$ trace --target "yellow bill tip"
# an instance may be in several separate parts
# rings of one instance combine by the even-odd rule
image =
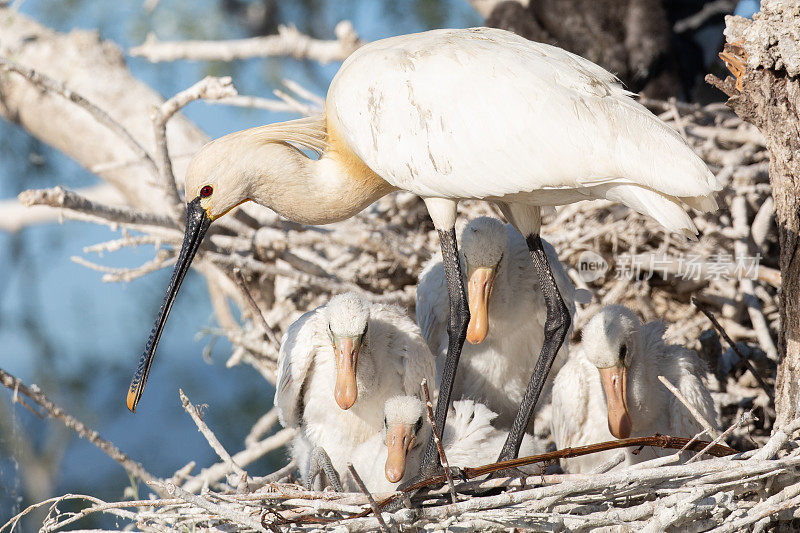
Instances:
[[[137,387],[131,387],[128,392],[127,397],[126,404],[127,402],[127,408],[134,414],[138,401]]]

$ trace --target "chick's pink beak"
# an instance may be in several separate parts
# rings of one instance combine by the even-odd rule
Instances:
[[[352,407],[356,401],[358,392],[357,388],[356,375],[358,359],[361,346],[358,338],[348,337],[334,337],[334,346],[337,376],[335,385],[334,396],[337,403],[341,409],[346,410]]]
[[[387,442],[388,454],[385,466],[385,475],[387,480],[393,483],[401,481],[405,472],[407,455],[414,445],[415,441],[415,437],[410,426],[403,424],[399,424],[390,428],[387,432]]]
[[[475,345],[482,343],[487,337],[489,328],[488,309],[490,297],[494,279],[495,269],[488,267],[480,267],[473,270],[470,275],[467,283],[468,301],[470,316],[466,337],[467,341]]]
[[[618,439],[628,438],[632,430],[632,424],[628,410],[626,392],[627,370],[623,365],[599,369],[602,385],[607,399],[608,417],[608,423],[609,431]]]

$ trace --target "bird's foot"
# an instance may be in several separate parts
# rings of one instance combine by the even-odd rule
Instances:
[[[431,478],[444,475],[444,469],[440,466],[426,467],[424,464],[417,473],[410,479],[402,483],[398,486],[397,490],[405,492],[409,490],[410,488],[423,482]],[[412,492],[416,492],[416,490],[420,490],[422,486],[417,489],[413,489]]]
[[[515,467],[511,467],[493,472],[486,479],[518,478],[519,479],[524,489],[525,481],[529,474]]]
[[[468,478],[465,471],[461,468],[456,466],[449,466],[450,477],[455,481],[467,482]]]
[[[518,479],[520,488],[524,489],[526,485],[525,481],[529,474],[515,467],[510,467],[490,473],[484,480],[501,479],[512,478],[509,482],[501,486],[488,487],[484,488],[477,488],[470,492],[476,496],[487,496],[499,494],[512,485],[514,479]]]
[[[319,475],[326,478],[329,484],[338,492],[344,492],[338,473],[333,466],[329,456],[322,447],[317,446],[313,448],[311,453],[309,475],[305,486],[309,490],[313,490],[315,481]]]

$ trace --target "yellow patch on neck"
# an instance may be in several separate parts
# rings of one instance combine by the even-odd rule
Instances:
[[[328,148],[324,154],[335,161],[354,183],[358,187],[371,191],[384,191],[383,195],[396,189],[377,174],[351,149],[338,133],[330,117],[327,117],[327,124],[326,124]]]

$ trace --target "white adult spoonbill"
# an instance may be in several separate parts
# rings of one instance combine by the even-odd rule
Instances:
[[[303,466],[312,462],[308,455],[320,447],[327,453],[335,470],[342,472],[354,448],[383,428],[382,407],[387,399],[393,396],[419,393],[422,379],[435,383],[435,367],[433,359],[415,323],[399,307],[368,302],[353,292],[333,297],[327,304],[305,314],[288,328],[281,345],[275,399],[280,421],[286,427],[299,427],[302,435],[293,448],[293,456],[307,481]]]
[[[377,492],[393,491],[419,467],[422,459],[422,450],[419,445],[426,441],[431,433],[429,424],[426,419],[424,405],[419,398],[411,396],[399,396],[388,399],[384,408],[384,429],[359,446],[353,453],[351,462],[369,490]],[[453,402],[445,426],[442,442],[449,465],[456,467],[479,466],[494,462],[506,439],[506,432],[496,429],[492,423],[498,415],[484,405],[471,400],[458,400]],[[531,455],[544,452],[543,447],[530,435],[525,434],[519,451],[523,455]],[[349,472],[342,476],[343,488],[357,492],[358,488]]]
[[[460,363],[453,390],[454,398],[472,398],[483,402],[499,415],[495,422],[498,427],[511,427],[544,342],[544,328],[547,310],[525,240],[512,226],[490,217],[480,217],[468,222],[459,236],[461,268],[465,273],[470,318]],[[447,330],[449,307],[444,268],[440,260],[428,265],[422,273],[417,290],[416,319],[438,365],[444,361],[448,345]],[[553,247],[543,239],[543,247],[560,293],[572,317],[575,310],[573,301],[576,290],[563,268]],[[568,347],[565,339],[543,390],[544,399],[548,396],[554,374],[564,364]]]
[[[657,379],[660,374],[676,386],[685,398],[712,426],[716,427],[718,417],[712,397],[701,379],[707,369],[694,351],[664,342],[665,324],[660,321],[643,324],[633,311],[623,306],[609,306],[602,309],[588,322],[583,331],[581,347],[572,354],[555,379],[552,394],[552,434],[558,448],[579,446],[632,436],[650,436],[656,433],[690,438],[703,429],[687,408]],[[564,460],[562,464],[568,472],[586,472],[617,452],[611,451]],[[648,448],[635,455],[626,449],[626,464],[637,463],[673,451]]]
[[[187,225],[183,245],[163,303],[128,392],[128,407],[133,409],[141,396],[163,326],[185,273],[211,222],[248,199],[259,203],[298,223],[325,224],[349,218],[388,192],[400,189],[422,196],[439,234],[451,306],[447,359],[436,409],[436,428],[443,429],[454,378],[469,319],[455,235],[456,206],[462,199],[483,199],[497,204],[510,222],[525,237],[548,309],[543,349],[500,459],[514,458],[548,372],[570,325],[569,313],[557,289],[539,237],[541,207],[599,198],[616,200],[655,218],[672,231],[692,235],[697,230],[680,202],[704,211],[716,208],[712,193],[720,188],[712,174],[679,135],[633,99],[608,72],[589,61],[552,46],[532,42],[501,29],[476,28],[438,30],[386,39],[362,46],[345,61],[331,84],[323,115],[233,133],[209,143],[193,157],[186,174]],[[438,471],[435,445],[428,439],[421,476]],[[303,150],[320,152],[319,159],[309,158]]]

